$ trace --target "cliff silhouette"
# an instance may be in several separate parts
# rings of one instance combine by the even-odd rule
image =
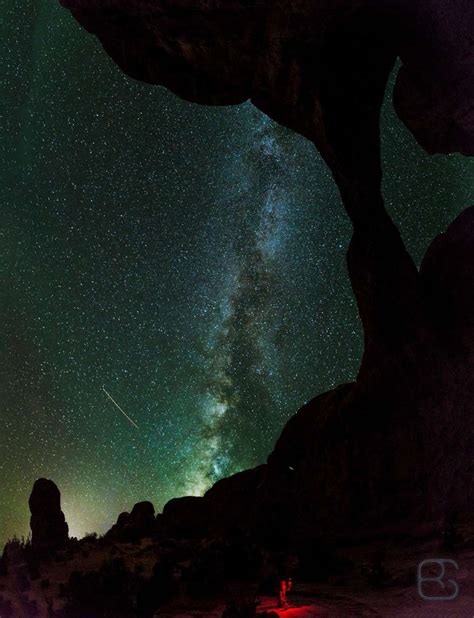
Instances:
[[[365,350],[357,380],[318,397],[303,408],[286,426],[267,464],[219,482],[202,500],[178,499],[165,507],[163,519],[204,519],[212,528],[239,523],[276,539],[314,534],[346,537],[375,528],[400,526],[403,521],[436,521],[472,507],[473,413],[473,339],[470,325],[473,290],[473,210],[468,210],[431,246],[418,272],[384,206],[381,189],[380,112],[388,78],[398,56],[401,62],[394,93],[394,105],[401,119],[428,152],[474,154],[474,52],[472,38],[474,7],[469,0],[442,3],[435,0],[393,0],[383,3],[370,0],[242,2],[235,0],[204,1],[92,0],[61,0],[81,24],[99,38],[107,53],[130,77],[163,85],[187,100],[214,105],[239,103],[249,99],[270,117],[312,140],[332,171],[354,230],[347,256],[348,270],[364,329]]]

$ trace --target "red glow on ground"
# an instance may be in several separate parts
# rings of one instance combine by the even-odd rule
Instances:
[[[274,603],[269,603],[268,601],[261,604],[258,609],[259,612],[273,612],[282,618],[316,618],[319,616],[325,616],[324,609],[315,604],[313,604],[290,606],[284,609],[275,607]]]
[[[291,607],[284,609],[278,609],[274,610],[277,614],[283,618],[309,618],[316,617],[320,615],[319,608],[315,605],[308,605],[306,606],[295,607]]]

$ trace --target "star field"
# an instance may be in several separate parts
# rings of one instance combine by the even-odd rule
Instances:
[[[362,351],[362,334],[344,263],[351,229],[329,172],[311,143],[272,122],[249,103],[237,107],[213,108],[185,103],[164,89],[138,83],[124,76],[92,37],[82,30],[67,12],[49,0],[0,0],[2,15],[1,197],[2,201],[1,249],[0,466],[0,542],[28,531],[28,495],[36,477],[53,478],[62,492],[63,506],[72,536],[108,529],[122,510],[130,510],[136,501],[150,499],[159,510],[173,496],[202,493],[217,479],[264,461],[288,418],[308,399],[356,375]],[[427,157],[396,119],[388,95],[383,117],[384,190],[388,207],[417,263],[431,240],[474,200],[473,163],[459,156]],[[105,395],[103,386],[139,426],[133,427]]]

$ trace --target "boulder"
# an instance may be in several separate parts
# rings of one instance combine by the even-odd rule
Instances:
[[[190,539],[204,537],[209,533],[212,520],[213,520],[211,506],[202,497],[186,496],[187,497],[175,498],[168,502],[164,507],[161,521],[170,537],[178,539]]]
[[[35,482],[32,492],[29,499],[29,505],[31,513],[30,525],[32,536],[32,546],[34,549],[43,550],[57,549],[65,546],[68,540],[68,526],[61,508],[61,498],[59,490],[53,481],[42,478]]]
[[[148,501],[144,501],[135,504],[130,514],[122,513],[119,517],[116,525],[116,534],[121,540],[136,541],[140,539],[153,534],[155,526],[155,510],[153,504]]]
[[[118,517],[116,523],[112,527],[106,534],[106,538],[118,538],[123,531],[129,519],[130,515],[128,512],[122,512]]]
[[[152,503],[148,501],[144,501],[135,504],[125,524],[125,529],[133,529],[145,532],[150,532],[153,528],[155,521],[155,509]]]

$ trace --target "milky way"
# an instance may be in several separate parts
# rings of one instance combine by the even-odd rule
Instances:
[[[361,329],[344,262],[351,229],[330,174],[310,143],[273,123],[250,104],[215,109],[186,103],[165,90],[131,81],[111,62],[95,39],[79,28],[68,13],[49,0],[1,0],[3,59],[0,189],[2,204],[0,407],[0,543],[13,534],[28,533],[28,496],[35,478],[51,477],[61,489],[65,513],[73,535],[106,530],[119,514],[140,500],[151,499],[159,510],[173,496],[203,493],[216,479],[265,461],[286,421],[311,397],[355,376],[362,351]],[[387,96],[383,125],[384,187],[387,205],[417,263],[431,239],[473,200],[473,163],[456,156],[428,158],[394,116]],[[104,386],[140,429],[130,423],[103,393]]]
[[[242,468],[242,461],[258,461],[266,443],[265,436],[273,433],[275,410],[279,406],[274,396],[278,389],[280,368],[276,338],[281,325],[280,307],[276,301],[281,260],[284,253],[291,197],[288,193],[285,165],[288,161],[282,152],[273,126],[269,119],[262,117],[250,128],[251,151],[245,163],[238,162],[240,178],[234,178],[240,188],[232,206],[241,210],[243,220],[237,237],[230,247],[228,283],[221,304],[219,319],[213,326],[208,345],[208,370],[209,382],[202,399],[201,430],[192,460],[198,464],[191,474],[186,493],[202,494],[213,482]],[[255,191],[255,168],[266,181],[260,190]],[[245,444],[240,438],[246,436]]]

